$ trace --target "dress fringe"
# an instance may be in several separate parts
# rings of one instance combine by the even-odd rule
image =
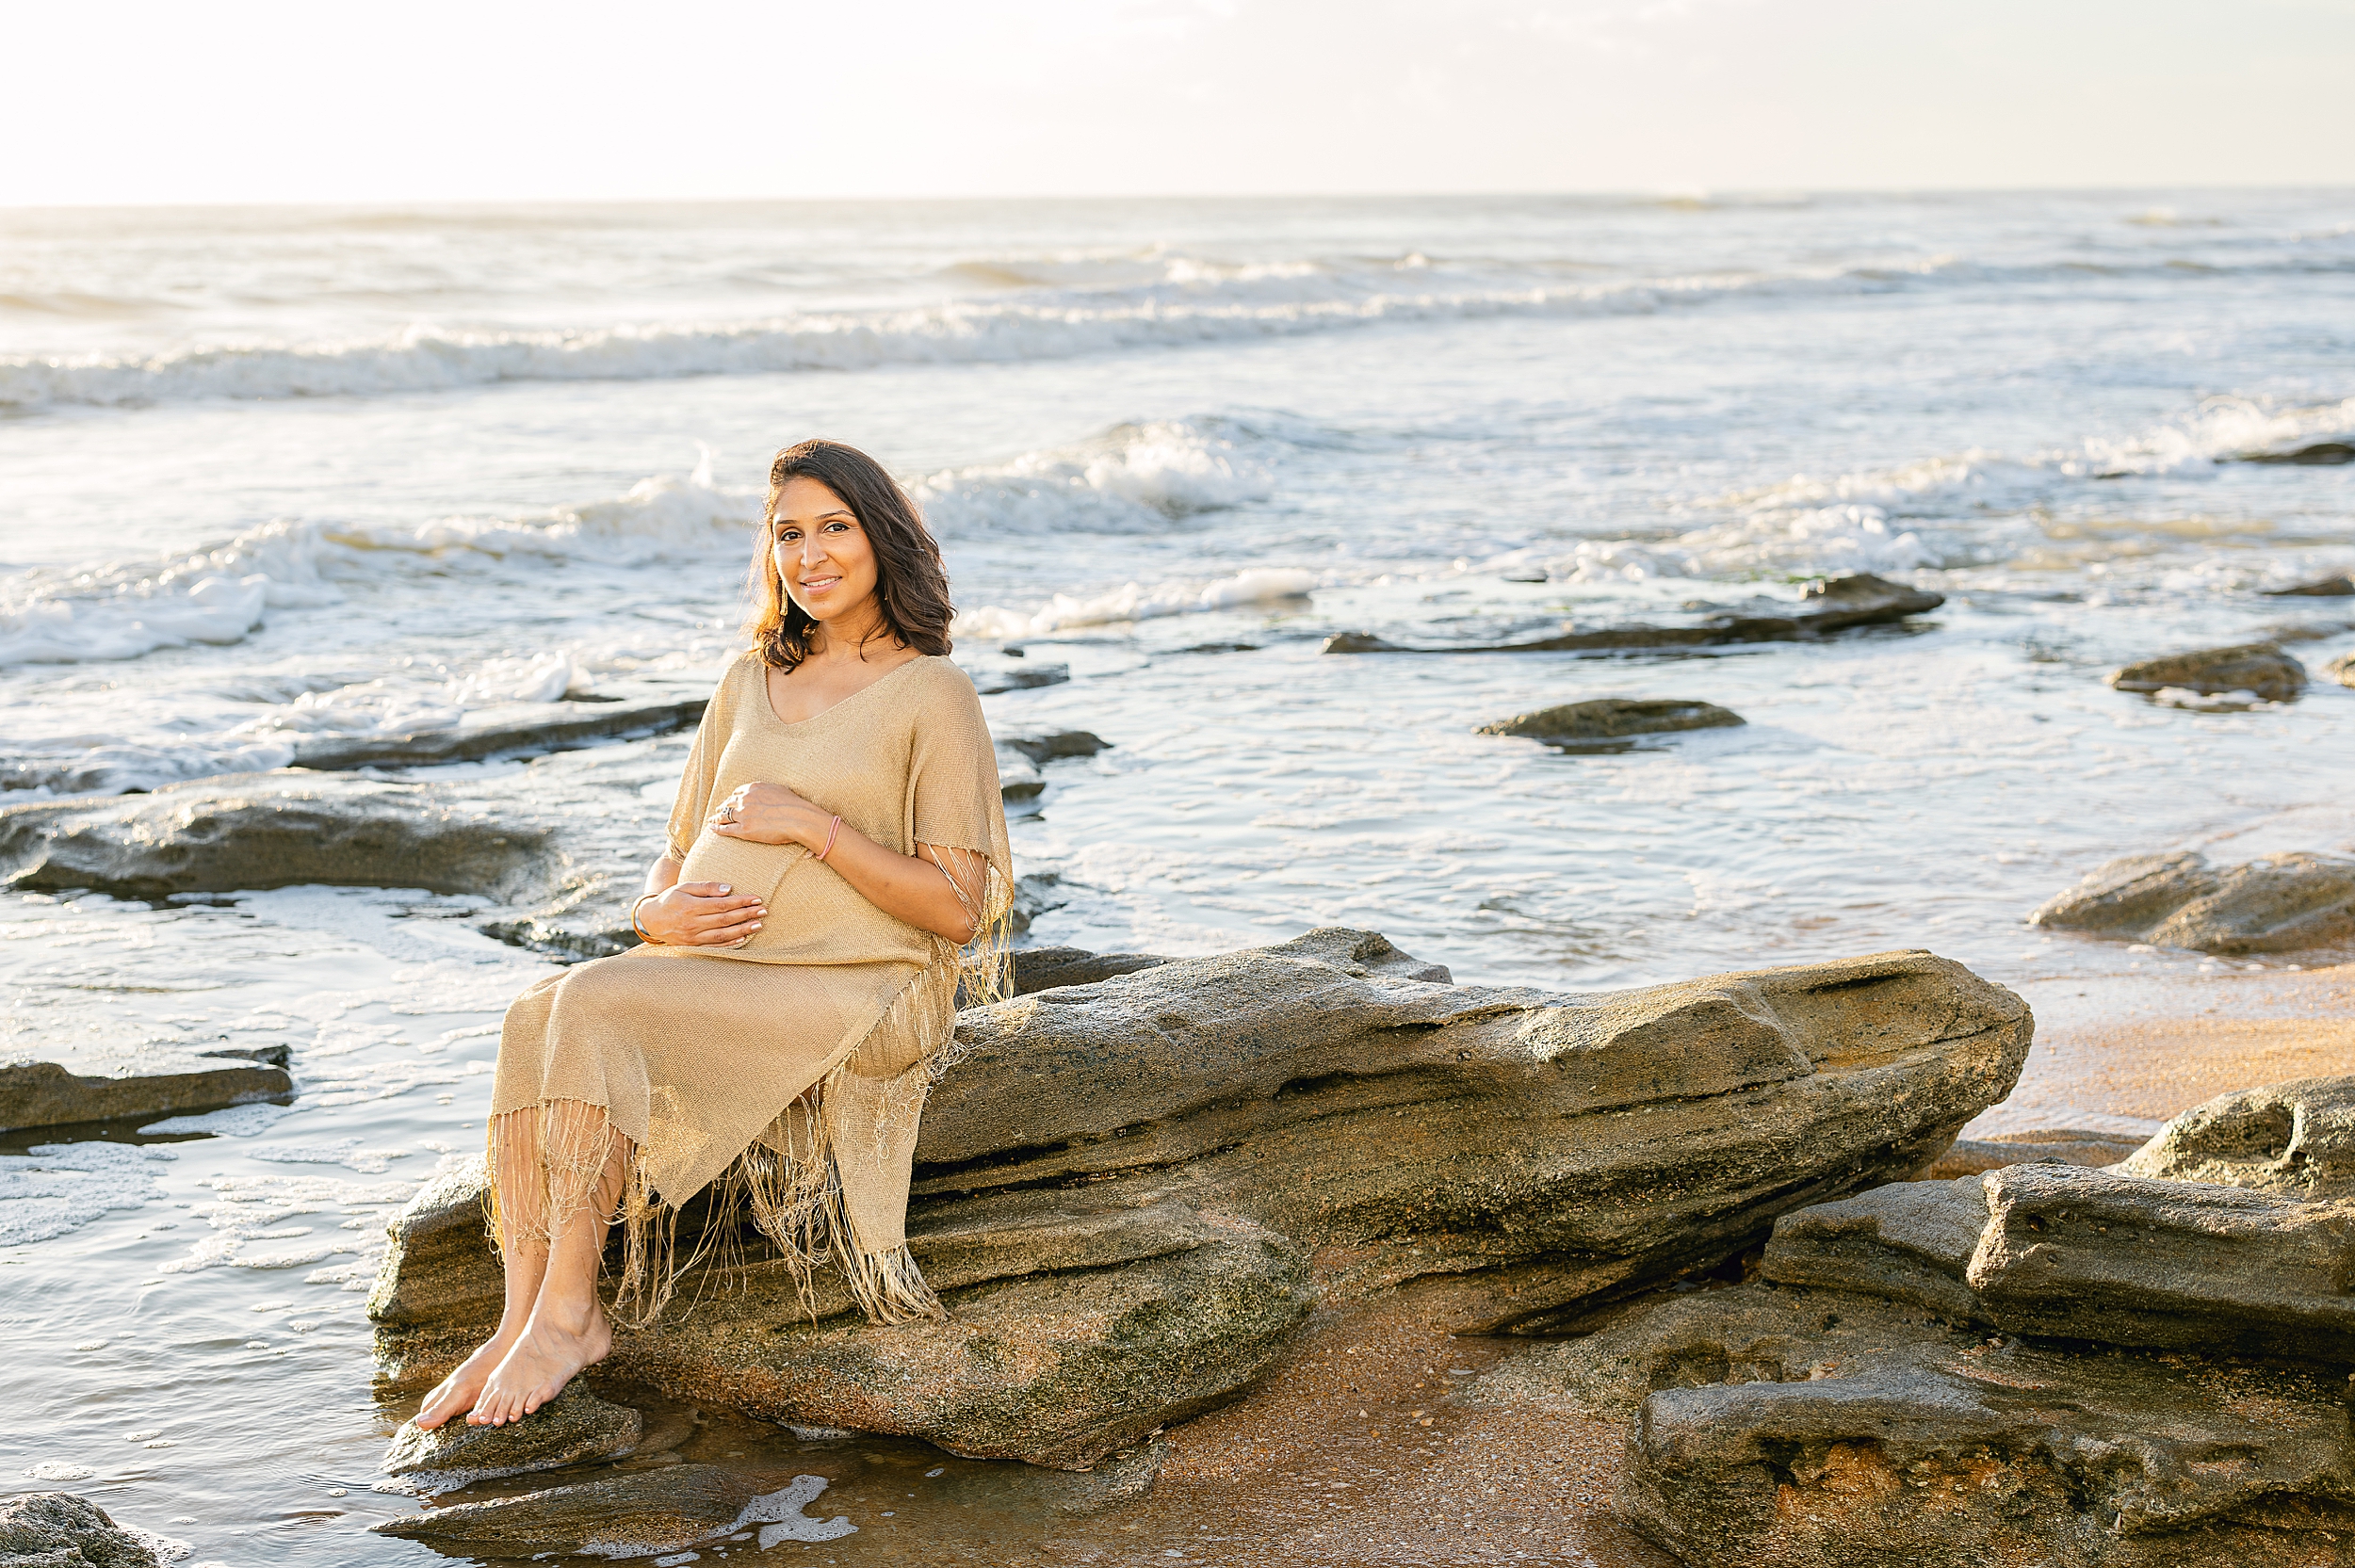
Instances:
[[[993,864],[977,900],[944,863],[940,867],[971,919],[975,936],[962,946],[935,938],[934,959],[904,985],[869,1032],[708,1186],[705,1222],[686,1258],[678,1256],[679,1208],[652,1190],[637,1143],[613,1125],[607,1107],[577,1099],[549,1100],[493,1116],[485,1124],[490,1185],[484,1203],[491,1238],[506,1257],[519,1246],[545,1248],[584,1210],[623,1231],[622,1261],[609,1311],[618,1327],[650,1327],[673,1303],[682,1276],[700,1271],[702,1285],[724,1288],[747,1262],[742,1235],[746,1219],[785,1262],[804,1309],[817,1320],[817,1271],[832,1262],[869,1322],[893,1324],[949,1316],[903,1240],[871,1252],[858,1246],[834,1140],[847,1131],[828,1110],[850,1097],[873,1106],[871,1156],[882,1163],[912,1149],[930,1088],[965,1055],[953,1041],[956,1004],[978,1005],[1012,994],[1011,886]],[[885,1076],[855,1071],[871,1046],[909,1063]]]

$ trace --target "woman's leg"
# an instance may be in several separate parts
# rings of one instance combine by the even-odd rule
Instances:
[[[490,1137],[492,1177],[497,1204],[498,1239],[504,1269],[504,1305],[495,1334],[428,1395],[414,1421],[419,1428],[432,1430],[475,1407],[493,1373],[524,1333],[548,1269],[549,1254],[545,1224],[546,1183],[543,1166],[539,1107],[528,1107],[495,1117]]]
[[[629,1142],[607,1123],[603,1107],[565,1101],[547,1108],[552,1126],[543,1134],[555,1152],[548,1159],[552,1239],[526,1321],[481,1388],[468,1419],[474,1425],[502,1425],[531,1414],[560,1394],[575,1374],[607,1355],[612,1337],[595,1289],[607,1232],[621,1202]]]

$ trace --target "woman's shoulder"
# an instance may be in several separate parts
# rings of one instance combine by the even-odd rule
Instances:
[[[971,678],[959,665],[947,655],[920,655],[906,665],[901,682],[911,700],[932,704],[946,703],[963,710],[979,711],[979,698]]]

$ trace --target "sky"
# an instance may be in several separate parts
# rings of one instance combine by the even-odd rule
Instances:
[[[0,205],[827,197],[2178,186],[2355,184],[2355,0],[669,0],[665,5],[440,0],[366,7],[249,0],[53,4],[15,6],[4,24],[11,59],[0,110]]]

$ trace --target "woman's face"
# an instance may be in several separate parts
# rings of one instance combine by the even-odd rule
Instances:
[[[795,476],[783,488],[771,516],[772,560],[791,601],[821,624],[871,605],[879,579],[873,546],[854,514],[830,488],[815,478]]]

